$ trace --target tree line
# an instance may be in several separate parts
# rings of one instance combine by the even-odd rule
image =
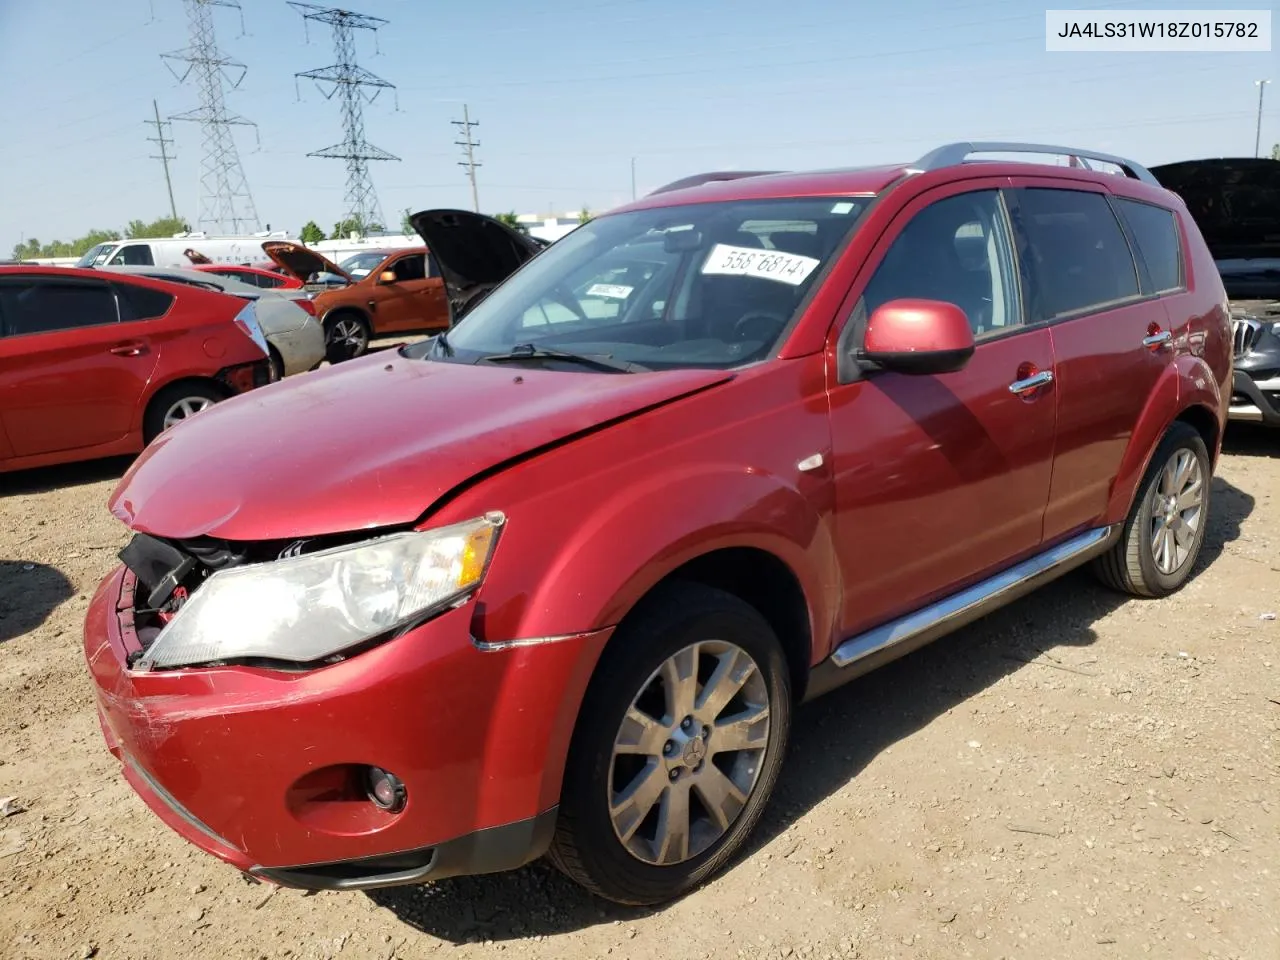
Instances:
[[[162,217],[150,222],[137,219],[130,221],[123,231],[115,230],[93,229],[75,240],[44,243],[33,237],[15,245],[12,251],[12,260],[22,260],[79,257],[97,244],[125,239],[146,239],[171,237],[180,233],[190,232],[190,225],[181,218]],[[358,218],[346,218],[335,223],[329,235],[314,220],[310,220],[300,229],[299,238],[302,243],[310,245],[330,238],[344,238],[353,233],[361,236],[382,233],[385,227],[375,222],[364,223]],[[519,221],[516,213],[511,211],[492,215],[498,220],[523,233],[529,232],[527,226]],[[400,228],[402,234],[412,236],[415,232],[410,221],[411,209],[405,208],[402,213]],[[592,218],[585,206],[577,218],[583,224]]]

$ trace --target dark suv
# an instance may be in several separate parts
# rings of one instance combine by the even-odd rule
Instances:
[[[514,868],[544,854],[586,887],[617,901],[652,904],[681,894],[729,863],[758,821],[782,767],[793,707],[928,642],[1089,561],[1108,585],[1139,597],[1165,596],[1189,579],[1204,539],[1232,372],[1229,318],[1221,278],[1185,205],[1136,163],[1092,154],[1071,166],[971,159],[979,152],[1081,152],[1004,144],[951,144],[907,165],[777,175],[704,177],[596,218],[544,249],[492,219],[464,211],[424,211],[411,219],[438,261],[454,322],[447,335],[318,371],[224,403],[161,437],[120,482],[110,509],[136,533],[86,614],[85,651],[108,744],[146,804],[191,842],[253,876],[295,887],[357,889]],[[321,410],[324,429],[299,429]]]
[[[1186,161],[1155,167],[1150,170],[1164,186],[1180,195],[1201,230],[1222,277],[1230,301],[1234,340],[1234,382],[1228,414],[1230,419],[1280,427],[1280,159],[1229,158]]]

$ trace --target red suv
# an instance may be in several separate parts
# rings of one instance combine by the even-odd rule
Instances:
[[[92,269],[0,266],[0,472],[138,452],[163,430],[227,397],[267,383],[270,377],[267,344],[252,307],[239,298],[136,276],[111,275]]]
[[[279,384],[259,401],[235,398],[154,444],[121,482],[110,507],[136,534],[89,608],[84,646],[108,745],[150,808],[190,841],[247,873],[285,886],[357,889],[514,868],[544,854],[592,891],[623,903],[656,903],[683,893],[728,863],[757,822],[780,772],[793,706],[904,654],[1089,560],[1109,585],[1142,597],[1164,596],[1188,580],[1201,547],[1232,377],[1230,328],[1222,281],[1185,206],[1134,162],[1062,148],[955,143],[906,166],[714,179],[661,192],[590,222],[544,250],[489,219],[460,211],[423,212],[413,220],[439,262],[458,321],[446,335]],[[1076,154],[1073,167],[970,158],[1014,151]]]

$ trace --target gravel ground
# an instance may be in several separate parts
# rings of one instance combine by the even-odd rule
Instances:
[[[133,796],[101,742],[78,640],[88,596],[127,537],[103,505],[127,462],[111,461],[0,477],[0,795],[17,798],[0,815],[0,955],[12,958],[382,958],[527,956],[533,958],[1063,958],[1280,958],[1280,663],[1280,435],[1234,429],[1214,485],[1212,517],[1200,572],[1182,593],[1159,602],[1122,601],[1079,573],[800,711],[778,794],[749,854],[709,886],[659,911],[624,910],[593,900],[540,863],[515,874],[373,893],[308,895],[252,884],[174,836]]]

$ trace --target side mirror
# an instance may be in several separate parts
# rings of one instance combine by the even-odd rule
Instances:
[[[384,284],[388,284],[395,283],[397,278],[395,272],[392,270],[383,270],[379,276],[379,283]]]
[[[976,343],[966,315],[958,306],[946,302],[918,299],[899,299],[884,304],[875,310],[868,320],[863,347],[856,356],[859,360],[873,363],[881,368],[907,374],[926,375],[956,372],[964,367],[974,352]]]

